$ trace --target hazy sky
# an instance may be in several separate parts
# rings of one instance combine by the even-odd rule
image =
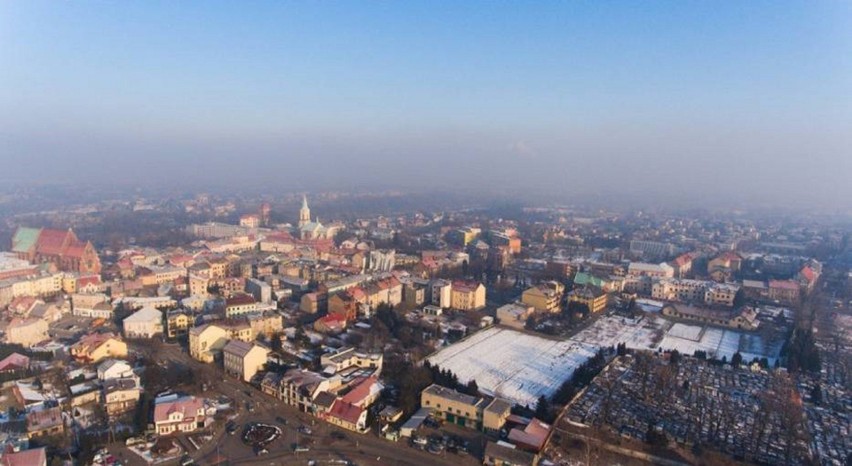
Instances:
[[[176,182],[202,186],[255,181],[300,189],[361,186],[461,187],[514,193],[545,192],[579,198],[610,193],[620,196],[705,201],[821,204],[850,209],[852,194],[852,2],[741,2],[435,2],[137,2],[0,0],[0,180],[96,180],[130,184]]]

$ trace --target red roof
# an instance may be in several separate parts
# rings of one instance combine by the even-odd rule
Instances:
[[[781,289],[794,290],[799,290],[799,284],[794,281],[790,280],[769,280],[769,285],[768,283],[769,288]]]
[[[15,452],[8,452],[3,454],[2,459],[2,466],[43,466],[47,464],[46,449],[44,447]]]
[[[338,398],[335,402],[329,412],[329,416],[337,418],[353,424],[357,424],[364,410],[361,408]]]
[[[811,282],[815,280],[816,276],[816,274],[814,270],[809,266],[804,266],[800,272],[800,273],[807,281]]]
[[[378,383],[377,376],[371,376],[362,379],[358,384],[341,399],[343,401],[355,405],[360,405],[372,394],[374,385]]]
[[[61,230],[43,229],[41,232],[37,241],[37,250],[39,253],[51,255],[58,255],[63,253],[63,247],[67,240],[71,240],[68,235],[73,235],[70,230],[66,231]]]

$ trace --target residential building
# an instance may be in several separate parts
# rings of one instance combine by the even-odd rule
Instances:
[[[0,458],[0,465],[5,466],[47,466],[47,462],[46,447],[40,447],[31,449],[16,451],[8,451],[2,454],[2,458]]]
[[[253,296],[246,294],[239,294],[226,299],[225,308],[225,317],[230,318],[240,316],[256,312],[258,311],[258,305]]]
[[[9,344],[19,344],[25,347],[30,347],[49,339],[48,330],[48,324],[45,320],[36,318],[16,318],[12,319],[6,328],[5,342]]]
[[[257,372],[263,368],[267,362],[267,358],[269,353],[268,349],[256,344],[236,340],[232,340],[222,349],[224,370],[227,375],[239,378],[246,382],[250,382]]]
[[[578,303],[586,306],[591,313],[598,313],[604,311],[608,303],[608,294],[599,288],[591,286],[584,286],[584,287],[573,289],[568,295],[568,303]]]
[[[355,405],[347,402],[341,399],[336,399],[330,409],[325,415],[325,419],[332,424],[359,433],[364,433],[368,431],[367,424],[367,409]]]
[[[61,408],[57,407],[52,407],[39,410],[32,410],[26,414],[26,423],[27,437],[30,439],[61,434],[64,430],[64,423]]]
[[[117,416],[134,411],[140,398],[141,390],[138,385],[136,379],[130,378],[121,378],[117,379],[111,379],[104,383],[103,390],[103,401],[106,412],[110,416]]]
[[[557,313],[561,311],[561,304],[564,292],[564,285],[556,281],[549,281],[529,288],[522,293],[522,303],[526,305],[531,306],[538,312]]]
[[[70,348],[71,355],[80,362],[95,363],[107,358],[117,358],[121,359],[127,357],[127,344],[118,336],[108,332],[106,333],[94,333],[86,335]]]
[[[335,374],[351,367],[374,369],[377,375],[382,370],[383,357],[382,353],[368,353],[359,351],[351,347],[347,347],[340,349],[333,353],[328,353],[321,356],[320,363],[325,373],[330,374]]]
[[[486,301],[486,288],[482,283],[469,281],[455,281],[452,283],[451,296],[451,307],[455,309],[466,311],[477,310],[485,307]]]
[[[767,296],[771,300],[786,304],[798,305],[801,295],[801,290],[798,282],[791,280],[769,280]]]
[[[169,339],[173,339],[186,334],[193,325],[194,321],[193,317],[186,311],[179,309],[178,310],[168,311],[166,318],[166,334]]]
[[[217,325],[209,324],[193,327],[189,332],[189,346],[190,356],[199,361],[207,363],[211,363],[218,358],[222,350],[229,341],[230,336],[227,330]]]

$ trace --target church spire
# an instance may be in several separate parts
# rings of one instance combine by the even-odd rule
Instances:
[[[299,221],[298,225],[301,227],[306,224],[310,223],[310,211],[307,200],[306,195],[303,195],[303,199],[302,206],[299,212]]]

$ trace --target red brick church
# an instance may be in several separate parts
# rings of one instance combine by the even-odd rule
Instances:
[[[97,252],[91,242],[84,242],[78,239],[72,230],[61,230],[19,227],[12,238],[11,251],[21,258],[34,263],[52,263],[61,271],[100,274],[101,264]]]

